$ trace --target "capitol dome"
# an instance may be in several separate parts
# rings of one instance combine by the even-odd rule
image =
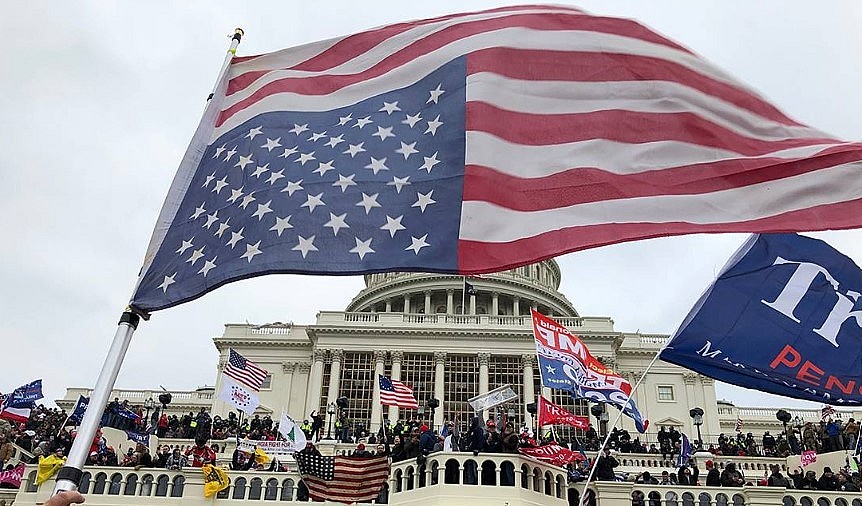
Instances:
[[[467,278],[467,282],[475,288],[475,295],[463,294],[465,277],[442,274],[397,272],[374,274],[364,276],[366,287],[355,296],[345,310],[349,312],[396,312],[426,314],[459,314],[505,316],[528,315],[531,307],[544,314],[552,316],[575,317],[579,316],[572,304],[559,290],[561,276],[559,266],[555,260],[547,260],[539,263],[474,278]]]

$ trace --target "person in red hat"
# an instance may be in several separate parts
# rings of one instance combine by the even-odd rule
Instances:
[[[720,475],[719,471],[715,467],[713,460],[706,460],[705,465],[708,471],[706,481],[706,486],[712,486],[716,487],[720,486]]]

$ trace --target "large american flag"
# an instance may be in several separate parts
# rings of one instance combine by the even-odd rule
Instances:
[[[408,409],[418,409],[418,403],[414,396],[412,388],[401,382],[382,375],[378,375],[380,397],[380,401],[382,405],[396,406]]]
[[[335,456],[322,456],[298,451],[294,456],[299,467],[299,471],[312,499],[348,503],[371,500],[376,498],[389,475],[390,466],[388,456],[367,458]]]
[[[276,272],[343,274],[389,271],[417,271],[474,274],[501,270],[585,248],[650,237],[707,232],[768,232],[850,228],[862,226],[862,145],[844,142],[793,120],[743,84],[680,45],[631,20],[594,16],[566,6],[513,6],[402,23],[258,56],[234,58],[220,81],[170,189],[146,255],[132,304],[141,311],[154,311],[190,300],[229,281]]]
[[[223,369],[223,373],[227,376],[256,391],[259,391],[268,374],[268,371],[258,366],[241,355],[231,348],[229,352],[228,360]]]

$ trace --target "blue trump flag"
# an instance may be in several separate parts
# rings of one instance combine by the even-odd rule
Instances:
[[[5,407],[16,408],[32,408],[36,400],[43,399],[42,388],[42,380],[38,379],[28,384],[16,388],[7,398],[4,404]]]
[[[664,360],[731,384],[794,398],[845,405],[862,405],[862,271],[852,260],[822,241],[793,234],[772,234],[751,236],[734,255],[717,278],[695,305],[660,356]]]
[[[681,434],[681,445],[680,452],[677,457],[676,467],[681,467],[686,465],[693,454],[693,449],[688,438],[685,434]]]
[[[125,430],[128,439],[145,446],[149,446],[150,434],[145,432],[140,432]]]
[[[87,409],[89,404],[89,398],[79,394],[79,398],[74,406],[73,411],[69,416],[70,421],[76,424],[80,424]]]

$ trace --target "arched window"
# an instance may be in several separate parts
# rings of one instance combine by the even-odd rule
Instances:
[[[234,490],[232,495],[232,499],[245,499],[245,494],[247,481],[244,477],[240,477],[236,479],[234,486]]]
[[[560,499],[564,498],[563,497],[564,483],[563,479],[564,480],[562,475],[558,475],[556,478],[556,488],[555,492],[556,492],[555,496]]]
[[[406,490],[413,490],[414,486],[415,476],[415,469],[411,466],[406,469]]]
[[[716,495],[715,500],[716,506],[727,506],[728,502],[728,498],[725,494],[721,493],[717,494]]]
[[[89,490],[90,483],[92,476],[89,472],[84,472],[79,483],[78,491],[82,494],[87,494]]]
[[[444,479],[444,483],[449,484],[459,484],[459,478],[460,470],[458,461],[454,459],[448,459],[445,464]]]
[[[695,506],[695,499],[693,494],[689,492],[686,492],[682,494],[682,506]]]
[[[831,506],[831,502],[825,497],[819,497],[817,501],[818,506]]]
[[[848,506],[847,500],[843,498],[836,498],[835,502],[835,506]]]
[[[521,488],[529,489],[529,484],[530,470],[528,466],[525,464],[521,466]]]
[[[440,466],[439,462],[435,460],[431,463],[430,467],[431,479],[431,485],[437,485],[439,480],[438,476],[439,472],[439,468]]]
[[[154,478],[152,474],[147,474],[142,477],[141,482],[141,486],[139,494],[141,496],[148,497],[151,495]]]
[[[123,495],[135,495],[136,488],[138,481],[138,476],[133,473],[126,476],[126,484],[124,488]]]
[[[401,470],[400,469],[395,471],[394,475],[396,492],[401,492],[403,489],[403,474]]]
[[[514,464],[507,460],[501,463],[500,468],[500,486],[515,486],[515,471]]]
[[[156,481],[156,491],[155,496],[159,497],[163,497],[167,496],[167,492],[169,480],[169,477],[166,475],[160,475]]]
[[[813,506],[813,501],[810,497],[804,496],[800,499],[800,502],[801,506]]]
[[[107,480],[107,476],[106,473],[101,472],[96,475],[94,482],[95,481],[93,488],[93,495],[100,495],[105,493],[105,488]]]
[[[497,484],[496,475],[496,465],[494,461],[487,460],[482,463],[481,478],[481,485],[495,486]]]
[[[703,492],[699,494],[698,498],[700,506],[710,506],[712,497],[711,499],[711,495],[705,492]]]
[[[259,478],[253,478],[250,482],[248,500],[261,500],[263,481]]]
[[[279,483],[277,479],[273,478],[267,480],[265,489],[264,494],[264,500],[270,501],[274,501],[278,499],[278,495]]]
[[[173,480],[173,485],[170,496],[173,497],[182,497],[183,495],[185,478],[181,475],[176,475]]]
[[[294,496],[294,492],[295,484],[292,479],[287,479],[283,481],[280,499],[282,501],[292,501]]]
[[[782,506],[796,506],[796,501],[794,497],[790,496],[785,496],[782,501]]]
[[[544,475],[544,495],[553,495],[553,480],[552,476],[550,472],[546,472]]]
[[[745,504],[745,497],[740,494],[734,494],[732,498],[733,504],[735,506],[744,506]]]
[[[469,485],[478,485],[478,464],[473,460],[471,459],[464,462],[464,474],[462,483]]]
[[[533,491],[538,492],[542,492],[542,474],[540,469],[534,467],[533,474]]]
[[[668,491],[665,495],[665,506],[678,506],[679,504],[678,499],[678,495],[673,491]]]

